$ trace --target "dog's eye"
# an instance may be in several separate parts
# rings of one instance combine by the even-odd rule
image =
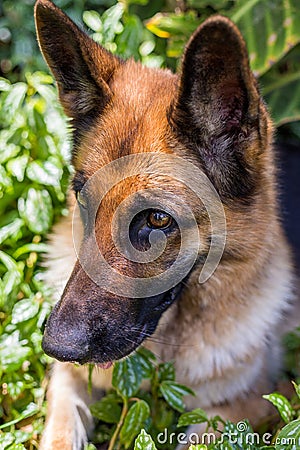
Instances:
[[[76,191],[76,198],[80,206],[83,206],[81,207],[86,208],[87,206],[86,200],[82,194],[81,191]]]
[[[157,211],[152,211],[149,215],[147,221],[149,227],[157,229],[163,229],[169,227],[171,224],[173,219],[170,215],[162,211],[156,210]]]

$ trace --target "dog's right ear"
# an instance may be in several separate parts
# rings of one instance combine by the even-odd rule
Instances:
[[[35,20],[39,44],[45,59],[56,79],[58,86],[60,100],[67,115],[73,119],[73,125],[77,134],[79,134],[89,127],[94,118],[100,113],[111,97],[111,93],[108,83],[117,67],[121,64],[120,60],[96,43],[81,30],[57,7],[49,0],[38,0],[35,5]]]
[[[184,55],[178,97],[175,101],[171,116],[171,121],[181,140],[198,155],[208,176],[222,197],[247,200],[253,195],[257,184],[259,155],[267,148],[268,142],[267,121],[255,79],[250,69],[246,45],[237,27],[227,18],[220,16],[213,16],[205,21],[195,32],[187,45]]]

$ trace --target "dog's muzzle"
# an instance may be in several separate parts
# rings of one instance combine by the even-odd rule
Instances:
[[[49,318],[46,326],[42,344],[45,353],[63,362],[94,363],[102,365],[107,365],[131,353],[146,339],[152,335],[163,312],[175,301],[181,290],[181,283],[167,292],[149,298],[137,299],[109,297],[107,293],[91,298],[87,295],[86,299],[79,301],[77,296],[70,296],[71,290],[67,289],[61,300],[54,308]]]

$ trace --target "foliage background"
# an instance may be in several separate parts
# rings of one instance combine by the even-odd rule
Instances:
[[[1,0],[0,5],[0,245],[0,401],[0,449],[38,448],[38,439],[43,426],[45,403],[46,371],[49,360],[40,349],[42,332],[51,304],[51,290],[42,283],[44,269],[42,257],[47,250],[47,234],[61,214],[66,214],[65,199],[70,171],[69,163],[70,141],[67,123],[57,102],[55,86],[37,47],[33,18],[33,0]],[[300,140],[300,10],[297,0],[125,0],[57,0],[56,4],[61,7],[75,20],[82,23],[98,42],[123,57],[133,57],[152,67],[166,67],[177,68],[184,44],[194,29],[207,17],[218,11],[235,19],[246,38],[252,67],[259,79],[279,132],[289,139]],[[295,333],[286,340],[291,351],[288,361],[294,380],[299,376],[299,356],[300,342],[299,333]],[[161,381],[174,382],[172,376]]]

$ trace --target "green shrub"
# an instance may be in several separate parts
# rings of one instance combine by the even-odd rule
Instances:
[[[113,372],[113,387],[101,400],[91,406],[91,411],[97,422],[97,426],[94,438],[94,444],[109,442],[108,450],[118,449],[125,450],[133,447],[133,441],[135,450],[170,450],[175,449],[178,443],[191,442],[187,437],[186,432],[188,426],[198,424],[204,425],[205,434],[203,438],[204,442],[195,442],[195,446],[191,445],[189,450],[257,450],[262,447],[279,450],[299,448],[300,443],[300,430],[299,407],[300,386],[294,384],[296,393],[292,404],[282,394],[274,393],[263,397],[268,400],[279,410],[275,425],[272,430],[261,427],[261,433],[254,432],[246,419],[235,424],[224,420],[218,416],[208,418],[205,412],[199,408],[186,413],[183,400],[185,395],[193,395],[192,391],[186,387],[176,383],[174,368],[171,363],[158,363],[154,355],[145,349],[140,349],[135,354],[123,361],[116,363]],[[144,378],[150,381],[149,393],[141,390],[141,384]],[[217,438],[215,433],[222,431],[221,437]],[[88,449],[96,448],[89,444]],[[193,436],[194,442],[197,437]]]
[[[0,277],[0,372],[2,389],[0,395],[0,416],[5,425],[0,427],[6,431],[14,429],[13,424],[28,424],[28,417],[33,416],[29,427],[25,426],[24,431],[0,434],[0,448],[10,448],[9,442],[21,443],[27,441],[34,443],[42,426],[45,369],[48,360],[41,350],[42,327],[50,310],[49,291],[42,282],[41,256],[48,250],[45,240],[55,218],[64,212],[65,194],[69,176],[68,162],[69,148],[66,122],[56,100],[56,91],[51,77],[41,72],[26,76],[26,82],[19,82],[12,85],[6,79],[0,79],[0,164]]]

